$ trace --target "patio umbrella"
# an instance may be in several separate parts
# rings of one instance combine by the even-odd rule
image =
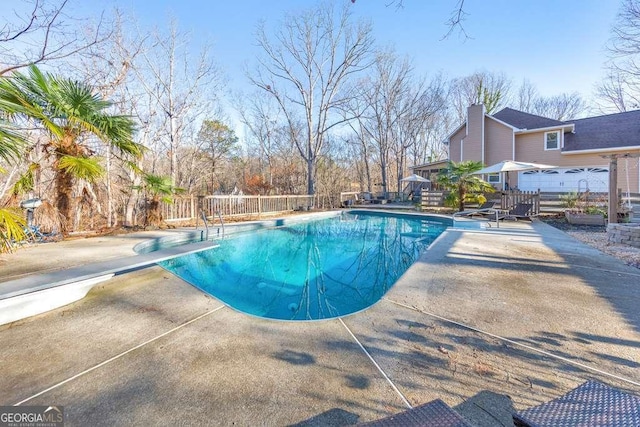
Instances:
[[[505,173],[506,177],[505,182],[508,188],[508,172],[513,171],[517,171],[519,172],[524,171],[548,169],[552,169],[558,167],[550,165],[533,163],[516,161],[506,160],[484,168],[474,173],[475,174],[482,174]]]
[[[488,174],[505,172],[514,171],[525,171],[543,169],[552,169],[558,167],[549,165],[533,163],[506,160],[496,164],[486,167],[474,173],[475,174]]]
[[[430,180],[421,176],[414,174],[413,174],[401,179],[401,181],[406,182],[430,182]]]
[[[405,182],[411,183],[411,192],[408,194],[414,193],[415,195],[416,190],[424,183],[428,183],[432,182],[428,179],[423,177],[416,174],[412,174],[400,180],[400,181]]]

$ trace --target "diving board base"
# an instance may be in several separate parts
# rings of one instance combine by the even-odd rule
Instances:
[[[0,326],[9,323],[39,314],[67,305],[84,298],[87,294],[95,285],[108,280],[114,276],[114,274],[107,274],[88,279],[53,287],[0,300]]]

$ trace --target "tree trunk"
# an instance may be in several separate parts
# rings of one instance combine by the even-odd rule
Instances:
[[[107,210],[106,214],[107,222],[107,227],[111,228],[113,224],[112,218],[113,214],[113,201],[111,181],[111,146],[107,143],[106,164],[106,182],[107,204]]]
[[[62,217],[61,224],[63,233],[68,233],[71,219],[72,209],[73,176],[64,170],[57,169],[55,173],[55,181],[56,207],[59,213]]]
[[[459,204],[459,210],[460,212],[464,211],[464,201],[466,193],[465,189],[461,186],[460,186],[458,190]]]
[[[307,194],[310,195],[314,195],[315,193],[314,177],[315,173],[315,159],[311,158],[310,157],[307,161]]]
[[[147,217],[147,225],[156,226],[160,226],[163,220],[160,208],[160,200],[154,197],[150,200],[148,204]]]

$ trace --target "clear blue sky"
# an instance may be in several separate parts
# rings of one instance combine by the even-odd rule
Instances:
[[[564,92],[578,91],[586,99],[592,95],[594,85],[602,76],[602,65],[605,58],[604,48],[619,5],[619,0],[465,0],[466,17],[465,28],[471,39],[464,40],[455,34],[444,40],[440,40],[447,30],[445,23],[458,0],[404,0],[404,8],[387,7],[388,0],[358,0],[353,4],[348,0],[334,0],[348,2],[356,17],[371,20],[379,45],[393,45],[399,53],[413,58],[416,71],[432,75],[441,71],[448,77],[463,76],[482,69],[504,73],[517,84],[525,78],[533,82],[542,94],[548,96]],[[246,63],[251,64],[256,52],[254,33],[257,23],[263,18],[270,27],[280,23],[287,11],[294,12],[314,4],[314,0],[91,0],[72,0],[69,11],[72,15],[76,8],[85,16],[116,6],[135,18],[141,28],[164,27],[173,16],[178,22],[180,29],[191,33],[194,41],[207,39],[213,42],[215,60],[225,69],[232,89],[246,88],[243,71]],[[4,5],[1,9],[14,6]]]
[[[548,96],[564,92],[579,91],[586,99],[592,95],[594,84],[602,77],[602,65],[605,58],[604,48],[619,5],[618,0],[467,0],[465,28],[471,39],[464,40],[456,35],[440,40],[447,30],[445,24],[457,0],[404,0],[404,8],[387,7],[388,0],[357,0],[354,5],[348,0],[336,0],[350,3],[356,17],[371,20],[378,44],[395,46],[398,52],[413,58],[417,71],[430,74],[441,71],[449,77],[466,75],[481,69],[506,73],[516,84],[526,78],[536,85],[542,94]],[[171,15],[176,18],[182,31],[190,31],[195,39],[208,39],[214,42],[214,55],[229,76],[232,87],[237,88],[244,86],[244,64],[251,61],[256,52],[254,33],[257,23],[263,18],[271,27],[281,21],[287,11],[293,11],[315,4],[311,0],[93,0],[95,8],[108,8],[115,5],[138,18],[141,27],[166,25]]]

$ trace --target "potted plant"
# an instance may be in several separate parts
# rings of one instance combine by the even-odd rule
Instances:
[[[563,202],[569,209],[565,209],[565,217],[570,224],[579,225],[590,225],[601,226],[605,225],[605,219],[607,215],[607,211],[606,200],[590,199],[590,193],[587,191],[581,194],[568,195]]]

